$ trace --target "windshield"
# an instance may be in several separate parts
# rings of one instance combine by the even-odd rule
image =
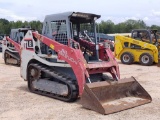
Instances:
[[[73,36],[74,40],[76,40],[80,38],[83,39],[87,40],[87,41],[95,43],[95,35],[94,28],[95,30],[94,25],[93,23],[82,23],[80,24],[73,24]]]

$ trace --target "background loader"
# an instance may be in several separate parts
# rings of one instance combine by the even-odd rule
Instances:
[[[31,92],[38,94],[47,96],[64,101],[70,102],[74,101],[80,97],[82,106],[88,109],[96,111],[102,114],[109,114],[144,104],[151,102],[151,97],[139,83],[132,77],[130,78],[120,79],[119,67],[111,51],[107,42],[97,42],[96,25],[95,20],[101,17],[99,15],[87,13],[75,12],[67,12],[65,13],[46,15],[43,25],[42,35],[37,32],[34,32],[30,30],[27,32],[24,38],[21,43],[21,77],[28,82],[28,87]],[[92,37],[89,37],[88,33],[93,33]]]
[[[0,52],[2,52],[2,42],[4,35],[0,35]]]
[[[2,47],[2,56],[5,62],[5,64],[19,65],[18,66],[20,65],[20,45],[22,40],[28,31],[29,30],[33,30],[29,28],[19,28],[17,29],[11,29],[10,37],[8,36],[4,36]]]
[[[160,42],[159,35],[158,35],[156,30],[133,30],[131,35],[131,39],[130,37],[118,36],[115,37],[115,49],[114,54],[115,52],[115,56],[118,60],[119,58],[123,64],[131,64],[134,62],[138,62],[143,65],[151,65],[154,63],[158,63],[158,59],[160,51]]]

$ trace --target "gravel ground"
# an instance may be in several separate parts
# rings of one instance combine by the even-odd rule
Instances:
[[[121,78],[127,77],[134,76],[138,81],[149,93],[153,99],[151,103],[136,107],[132,109],[125,110],[117,113],[106,115],[102,115],[93,111],[82,108],[78,101],[73,103],[68,103],[35,94],[29,92],[27,86],[27,82],[23,81],[23,80],[20,76],[20,68],[15,66],[5,65],[3,59],[1,59],[2,54],[0,52],[0,120],[63,120],[118,120],[144,120],[160,120],[160,69],[156,65],[147,67],[148,66],[142,66],[138,64],[130,65],[131,66],[124,65],[119,62],[120,70],[121,74]]]

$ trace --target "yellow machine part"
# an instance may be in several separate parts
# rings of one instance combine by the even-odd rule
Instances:
[[[158,63],[158,50],[156,46],[152,44],[148,43],[138,40],[136,40],[132,38],[121,36],[117,35],[119,36],[115,36],[115,48],[114,53],[116,58],[119,59],[120,59],[121,55],[125,52],[129,52],[133,54],[134,58],[134,62],[139,62],[139,58],[142,53],[148,53],[153,56],[155,64],[156,63]],[[136,45],[141,47],[139,49],[133,48],[132,49],[132,45]],[[128,43],[128,45],[126,48],[125,43]]]
[[[146,53],[148,53],[154,57],[154,62],[157,63],[158,63],[158,57],[154,55],[154,53],[152,51],[148,50],[142,50],[134,49],[126,48],[124,49],[123,49],[119,55],[118,59],[120,59],[120,56],[125,52],[129,52],[133,54],[134,56],[134,62],[139,62],[139,58],[141,54]]]

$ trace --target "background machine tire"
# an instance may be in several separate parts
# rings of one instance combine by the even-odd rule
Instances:
[[[132,53],[128,52],[124,52],[121,56],[121,62],[124,64],[132,64],[134,60],[134,57]]]
[[[148,66],[152,65],[154,60],[153,61],[153,56],[151,54],[147,53],[142,53],[144,54],[141,54],[139,58],[140,64]]]

